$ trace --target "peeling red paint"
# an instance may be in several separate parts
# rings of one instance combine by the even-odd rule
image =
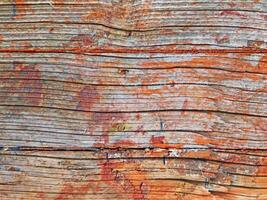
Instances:
[[[230,41],[230,37],[228,35],[224,35],[220,36],[222,35],[217,35],[215,38],[216,43],[220,44],[227,43]]]
[[[86,86],[78,93],[77,98],[78,103],[77,105],[77,109],[80,110],[91,111],[95,103],[99,102],[100,98],[100,95],[98,91],[96,86]]]
[[[267,174],[265,152],[255,148],[263,148],[264,140],[260,141],[267,129],[264,117],[259,110],[265,108],[262,102],[267,86],[255,83],[256,89],[246,90],[246,83],[253,88],[253,81],[263,83],[267,69],[267,52],[264,41],[260,37],[263,25],[259,23],[254,27],[245,21],[252,16],[262,21],[266,19],[261,8],[258,12],[254,12],[261,4],[255,5],[259,0],[248,3],[244,1],[211,2],[211,7],[201,8],[203,2],[170,2],[146,0],[138,1],[123,0],[107,1],[53,0],[45,2],[20,0],[14,0],[13,18],[8,16],[9,21],[1,27],[9,32],[3,32],[4,38],[0,34],[0,52],[4,54],[4,62],[12,60],[25,59],[25,63],[4,66],[0,74],[4,93],[1,99],[7,106],[1,104],[1,113],[6,117],[2,119],[6,123],[12,114],[6,107],[21,107],[28,112],[20,113],[19,123],[28,122],[25,126],[40,129],[50,128],[40,142],[30,135],[28,141],[23,137],[30,132],[26,128],[22,139],[13,132],[8,135],[7,145],[19,139],[30,147],[19,148],[20,152],[16,155],[2,147],[5,163],[18,163],[21,154],[27,159],[26,164],[36,169],[34,176],[28,177],[30,170],[26,174],[14,167],[7,167],[3,173],[10,173],[16,187],[26,181],[22,199],[47,199],[62,200],[109,199],[111,194],[117,199],[124,198],[135,200],[195,200],[250,198],[265,199],[264,176]],[[65,66],[65,57],[71,68],[58,68],[66,73],[57,80],[41,80],[51,76],[51,71],[47,72],[48,64],[59,62]],[[48,63],[43,67],[30,63],[31,54],[35,54],[34,61],[38,61],[38,54],[46,58],[39,61]],[[14,184],[5,184],[2,189],[8,189],[7,198],[17,195],[16,188],[12,191]],[[35,9],[38,22],[23,24],[33,13],[30,8],[37,5]],[[39,168],[44,172],[48,169],[49,178],[45,176],[35,177]],[[43,141],[49,141],[48,147],[35,147],[35,143],[43,145]],[[13,122],[9,121],[3,129],[3,133],[9,129]],[[253,34],[258,37],[254,40],[242,38]],[[200,13],[200,24],[192,21]],[[44,182],[47,193],[39,191]],[[241,84],[239,89],[232,88],[233,83]],[[183,20],[182,14],[191,15],[188,19]],[[227,31],[241,34],[233,37]],[[27,37],[23,35],[28,29],[31,36]],[[226,43],[229,48],[216,48]],[[93,176],[94,181],[87,180],[87,175]],[[254,150],[245,152],[243,146]],[[239,149],[230,153],[229,147]],[[178,10],[170,7],[181,4]],[[193,5],[192,11],[184,8]],[[233,24],[226,24],[236,17]],[[23,132],[24,124],[22,124],[19,131]],[[131,133],[130,138],[135,137],[133,141],[127,137]],[[209,149],[203,151],[198,146]],[[12,41],[10,33],[16,38]],[[88,135],[82,134],[83,128]],[[45,34],[49,34],[48,38],[43,38]],[[87,77],[93,71],[93,77]],[[47,94],[46,100],[42,91]],[[50,175],[49,168],[54,170]],[[233,10],[220,11],[228,8]],[[134,87],[122,86],[128,84]],[[87,138],[91,141],[82,141]],[[82,179],[78,180],[76,174]]]
[[[114,130],[114,125],[119,123],[123,123],[126,122],[127,118],[123,113],[94,113],[92,116],[93,124],[92,131],[88,133],[92,135],[94,134],[94,130],[101,130],[102,132],[102,136],[100,137],[100,141],[96,141],[95,147],[96,146],[101,147],[107,147],[112,144],[110,144],[109,136]]]
[[[221,16],[228,15],[233,16],[237,16],[242,18],[246,18],[247,16],[243,14],[241,14],[241,13],[237,11],[225,10],[226,11],[222,11],[220,14]]]
[[[37,65],[26,65],[22,64],[16,63],[14,64],[15,70],[16,71],[12,72],[12,76],[18,80],[12,87],[10,92],[14,95],[18,93],[21,98],[22,96],[26,104],[27,103],[31,104],[32,105],[40,105],[43,99],[42,88],[41,73],[39,70]]]
[[[115,148],[129,148],[133,147],[132,148],[136,147],[136,143],[133,142],[133,141],[125,139],[121,140],[120,140],[114,144],[112,144],[108,147]]]
[[[60,193],[55,199],[56,200],[72,200],[77,198],[78,197],[85,196],[88,192],[90,189],[90,182],[80,185],[76,186],[72,185],[74,184],[69,183],[65,183]]]
[[[80,35],[72,37],[69,43],[67,44],[70,46],[78,49],[82,49],[90,47],[93,43],[93,38],[92,40],[91,36],[83,34],[80,34]]]
[[[165,138],[164,136],[152,136],[151,138],[151,142],[153,146],[156,146],[160,144],[164,144]]]

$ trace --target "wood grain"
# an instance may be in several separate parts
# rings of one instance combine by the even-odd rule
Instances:
[[[0,5],[0,195],[0,200],[106,200],[110,199],[155,200],[267,200],[267,193],[267,38],[267,0],[242,1],[168,0],[50,0],[43,1],[27,0],[1,0]]]
[[[0,5],[0,32],[2,40],[0,44],[0,48],[6,51],[10,50],[23,51],[27,50],[50,51],[56,51],[101,52],[106,51],[117,52],[136,51],[140,50],[166,52],[174,52],[174,50],[188,50],[197,49],[212,50],[225,49],[238,50],[238,48],[244,49],[262,49],[266,48],[266,32],[267,28],[266,19],[266,0],[248,1],[203,1],[157,0],[138,0],[78,1],[72,0],[64,1],[60,0],[32,1],[18,0],[16,4],[9,3],[12,1],[3,1]]]

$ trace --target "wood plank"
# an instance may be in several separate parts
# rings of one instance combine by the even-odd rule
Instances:
[[[234,55],[230,54],[216,55],[166,55],[162,58],[148,58],[150,54],[140,58],[116,57],[110,57],[104,58],[100,55],[84,55],[80,58],[70,58],[74,55],[66,54],[62,55],[65,61],[57,65],[55,54],[9,54],[8,58],[2,60],[1,69],[1,117],[2,135],[5,145],[40,146],[64,146],[91,147],[107,145],[116,146],[123,144],[118,141],[125,141],[129,145],[145,148],[155,145],[160,146],[194,146],[230,148],[265,148],[266,144],[267,83],[265,54]],[[7,53],[2,56],[7,57]]]
[[[15,4],[12,0],[4,1],[0,5],[0,32],[1,38],[0,49],[5,51],[12,50],[19,50],[24,51],[29,49],[43,51],[76,51],[80,52],[87,51],[117,51],[121,52],[138,50],[161,51],[167,51],[171,52],[176,49],[203,49],[208,50],[225,49],[234,49],[239,48],[241,52],[243,48],[254,49],[266,49],[266,38],[267,22],[266,17],[267,5],[265,0],[257,1],[195,1],[166,0],[162,1],[156,0],[130,0],[116,1],[112,0],[92,1],[64,1],[60,0],[34,1],[27,0],[19,1]]]
[[[218,1],[196,0],[52,0],[41,1],[30,0],[1,0],[0,5],[0,200],[7,200],[133,200],[267,200],[267,31],[267,0],[226,0]]]
[[[225,195],[230,197],[226,199],[255,199],[266,193],[266,160],[264,155],[258,155],[253,152],[247,151],[240,153],[228,151],[214,150],[205,150],[189,149],[187,150],[156,151],[151,150],[145,151],[139,150],[117,151],[119,150],[107,151],[82,151],[73,152],[41,151],[36,152],[28,151],[19,152],[11,151],[3,151],[1,157],[2,161],[1,180],[0,190],[4,192],[0,195],[4,199],[10,199],[21,196],[32,199],[39,199],[41,194],[43,199],[49,198],[58,199],[89,199],[93,198],[98,199],[104,199],[115,198],[122,199],[126,198],[137,199],[175,199],[179,198],[184,199],[190,198],[197,199],[221,199]],[[109,158],[105,159],[108,151]]]

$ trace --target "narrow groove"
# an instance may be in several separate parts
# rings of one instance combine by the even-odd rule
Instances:
[[[153,53],[184,54],[188,54],[213,53],[217,54],[236,53],[245,53],[243,54],[250,53],[267,53],[267,49],[258,49],[260,48],[254,49],[250,48],[236,49],[188,49],[190,50],[184,49],[155,49],[157,48],[151,49],[131,49],[127,48],[119,49],[105,49],[101,48],[101,49],[96,48],[88,49],[77,49],[73,48],[57,49],[44,49],[40,48],[22,49],[10,49],[12,48],[7,49],[1,48],[0,53],[68,53],[70,52],[79,54],[82,53],[122,53],[126,54],[130,53],[134,54],[135,53],[139,54],[142,53]]]
[[[31,105],[33,106],[27,105],[20,105],[18,104],[16,105],[0,104],[1,107],[20,107],[31,108],[29,107],[36,108],[42,108],[56,110],[61,110],[70,111],[90,113],[111,113],[115,114],[126,113],[147,113],[166,112],[191,112],[210,113],[217,113],[224,114],[237,115],[253,117],[266,118],[267,118],[267,116],[266,115],[248,114],[243,113],[226,111],[214,110],[205,110],[187,109],[189,110],[183,109],[172,109],[152,110],[148,110],[130,111],[132,112],[126,111],[107,111],[109,112],[101,111],[87,111],[79,109],[63,108],[54,107],[48,106],[37,106]]]

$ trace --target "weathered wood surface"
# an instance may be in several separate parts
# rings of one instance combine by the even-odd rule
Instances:
[[[11,3],[13,1],[7,0],[2,0],[0,5],[1,35],[2,40],[0,44],[1,50],[10,51],[29,50],[58,51],[62,52],[71,51],[76,51],[80,52],[89,51],[107,51],[116,52],[135,51],[140,49],[153,51],[158,50],[172,52],[175,50],[196,49],[216,50],[222,48],[230,48],[233,50],[239,50],[235,48],[266,48],[266,14],[267,6],[265,0],[212,1],[200,0],[181,1],[177,0],[89,0],[45,0],[41,1],[33,0],[16,0],[17,4]]]
[[[267,0],[224,1],[136,0],[49,0],[45,1],[29,0],[0,0],[0,170],[0,200],[83,200],[91,199],[176,200],[201,199],[224,200],[267,200],[267,41]]]

